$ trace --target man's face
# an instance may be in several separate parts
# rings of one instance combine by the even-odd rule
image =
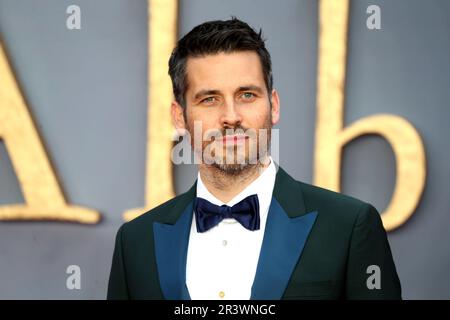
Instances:
[[[265,84],[260,60],[256,52],[250,51],[222,53],[200,57],[189,57],[186,66],[188,88],[185,94],[186,106],[186,119],[180,119],[182,112],[181,106],[176,103],[172,104],[172,113],[175,125],[179,128],[187,129],[192,137],[191,143],[197,155],[203,154],[203,160],[228,173],[238,173],[243,169],[265,157],[264,153],[258,155],[261,147],[269,146],[271,127],[279,120],[279,103],[278,96],[275,90],[269,95]],[[193,133],[195,125],[201,131],[201,135]],[[201,143],[193,141],[196,137],[203,138]],[[266,135],[260,135],[264,130]]]

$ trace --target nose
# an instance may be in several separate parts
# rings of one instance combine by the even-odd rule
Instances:
[[[242,121],[242,118],[240,114],[236,108],[236,106],[234,102],[230,101],[223,105],[223,111],[220,120],[222,127],[227,128],[235,128],[235,127],[240,125]]]

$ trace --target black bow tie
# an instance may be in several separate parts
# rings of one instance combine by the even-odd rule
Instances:
[[[197,197],[195,200],[194,206],[196,221],[197,231],[201,233],[205,232],[220,223],[224,218],[234,218],[245,228],[252,231],[259,230],[260,226],[259,205],[258,196],[255,194],[247,197],[233,206],[231,207],[226,205],[218,206],[202,198]]]

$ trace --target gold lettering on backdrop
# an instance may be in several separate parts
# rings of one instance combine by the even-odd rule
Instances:
[[[176,43],[177,27],[177,15],[178,5],[177,0],[148,0],[148,6],[149,58],[148,73],[149,77],[147,147],[145,198],[145,207],[126,211],[123,218],[127,221],[133,219],[148,210],[174,197],[171,157],[172,137],[173,130],[170,117],[170,105],[173,97],[170,78],[168,74],[168,59]]]
[[[0,220],[59,220],[91,224],[97,223],[100,219],[100,213],[90,209],[69,205],[66,201],[46,154],[43,146],[9,64],[5,53],[0,43],[0,137],[4,142],[19,182],[26,204],[16,204],[0,205]]]
[[[344,146],[355,138],[368,134],[376,134],[381,136],[389,142],[395,154],[396,160],[396,179],[395,188],[390,203],[382,215],[383,224],[386,230],[391,230],[400,226],[412,215],[420,199],[425,183],[425,154],[423,144],[419,135],[413,126],[406,120],[398,116],[382,114],[365,117],[344,128],[343,124],[347,37],[349,0],[321,0],[319,5],[320,25],[318,76],[316,141],[314,165],[314,184],[340,192],[341,153]]]
[[[365,117],[344,128],[343,122],[348,18],[348,0],[321,0],[319,5],[320,17],[316,142],[314,160],[314,184],[340,192],[341,155],[343,147],[355,138],[368,134],[380,135],[389,142],[395,153],[397,174],[395,188],[391,201],[382,216],[385,229],[391,230],[403,224],[413,213],[420,199],[425,183],[425,154],[423,144],[415,128],[406,120],[398,116],[383,114]],[[101,215],[94,210],[68,205],[65,199],[9,65],[0,43],[0,136],[4,141],[22,190],[26,204],[0,205],[0,220],[60,220],[84,223],[97,223]],[[148,0],[149,59],[148,72],[149,83],[145,203],[143,208],[127,210],[123,218],[128,221],[174,196],[172,169],[170,158],[172,143],[171,137],[172,131],[169,108],[172,97],[170,78],[167,74],[167,60],[176,42],[177,28],[177,0]]]

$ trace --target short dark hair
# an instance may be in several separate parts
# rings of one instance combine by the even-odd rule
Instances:
[[[209,21],[199,25],[194,28],[182,38],[178,41],[177,45],[174,49],[169,60],[169,74],[172,81],[173,93],[177,102],[185,108],[185,94],[188,87],[186,69],[187,57],[198,57],[210,54],[215,54],[223,52],[227,53],[239,51],[254,51],[258,54],[261,63],[266,87],[270,97],[273,86],[273,82],[271,60],[270,54],[266,48],[261,29],[257,32],[246,23],[232,16],[232,19],[224,21],[221,20]]]

